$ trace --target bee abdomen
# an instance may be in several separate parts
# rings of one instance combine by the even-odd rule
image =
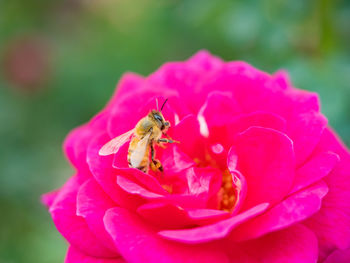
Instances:
[[[149,147],[146,148],[145,152],[142,156],[133,154],[134,153],[139,141],[141,141],[137,138],[134,138],[130,143],[128,151],[128,157],[127,155],[128,164],[130,168],[135,168],[140,170],[146,173],[148,172],[149,164]]]

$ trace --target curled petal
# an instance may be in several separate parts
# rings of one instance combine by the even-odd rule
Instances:
[[[84,180],[91,177],[90,171],[86,162],[87,151],[87,146],[89,142],[95,134],[94,130],[90,128],[88,124],[79,127],[70,132],[66,138],[63,146],[65,154],[70,161],[73,165],[79,172],[79,177]]]
[[[50,208],[50,212],[54,222],[58,230],[67,240],[70,244],[78,248],[86,254],[91,256],[102,257],[114,257],[118,255],[116,252],[104,246],[96,236],[92,233],[83,217],[76,215],[76,199],[78,190],[80,186],[77,177],[72,177],[63,187],[59,194]]]
[[[243,132],[249,128],[254,127],[259,127],[270,128],[278,131],[285,132],[286,128],[286,121],[278,115],[270,112],[258,111],[252,113],[244,114],[240,114],[236,116],[231,117],[227,119],[225,125],[219,126],[212,126],[209,122],[210,135],[208,139],[210,140],[212,144],[217,143],[221,143],[226,148],[230,147],[235,144],[235,139],[236,135]]]
[[[293,184],[293,188],[290,192],[293,193],[299,190],[312,184],[321,179],[330,173],[335,166],[339,160],[339,156],[337,154],[330,152],[321,152],[323,153],[316,154],[307,162],[301,167],[296,170],[295,179]]]
[[[41,201],[47,208],[51,208],[50,207],[53,203],[59,192],[59,190],[55,190],[55,191],[50,192],[42,195],[41,197]]]
[[[92,257],[83,253],[77,249],[72,246],[71,245],[68,249],[67,254],[65,259],[65,263],[83,263],[81,262],[88,263],[125,263],[127,262],[123,259],[119,257],[113,258],[102,258]]]
[[[103,222],[103,218],[105,213],[108,209],[117,206],[103,191],[96,181],[92,178],[86,181],[80,188],[77,194],[77,215],[82,216],[85,220],[88,226],[97,238],[107,247],[116,252],[116,250],[112,241],[109,235],[106,231]]]
[[[236,243],[230,242],[227,246],[227,250],[230,254],[232,263],[290,263],[305,263],[316,262],[318,250],[317,243],[317,239],[311,230],[300,224],[297,224],[286,229],[271,233],[261,238],[241,243]]]
[[[152,227],[148,225],[136,215],[123,208],[114,208],[107,211],[104,220],[107,230],[112,237],[118,250],[128,262],[160,262],[173,263],[182,262],[186,263],[197,262],[209,263],[214,262],[220,262],[227,263],[228,260],[224,252],[214,245],[198,246],[188,246],[168,241],[163,239],[156,234],[156,230]]]
[[[324,178],[329,188],[329,192],[323,200],[321,210],[309,219],[306,224],[311,229],[315,232],[320,242],[320,251],[326,255],[336,248],[341,249],[346,249],[350,247],[350,163],[350,153],[343,144],[330,129],[326,129],[315,152],[318,153],[323,152],[326,150],[334,152],[341,158],[335,166],[331,173]]]
[[[240,113],[239,107],[233,97],[231,93],[227,92],[217,91],[213,91],[209,93],[206,101],[203,105],[198,114],[204,118],[209,128],[213,126],[222,126],[226,124],[228,120],[232,119],[232,117]]]
[[[152,192],[146,189],[134,182],[122,176],[117,176],[117,183],[123,190],[132,195],[137,195],[144,198],[149,199],[161,198],[163,196],[162,195]]]
[[[240,214],[233,216],[232,217],[213,224],[194,228],[190,229],[172,230],[164,230],[157,233],[164,238],[171,240],[177,241],[182,243],[193,244],[203,243],[226,237],[233,229],[242,223],[262,213],[267,209],[268,205],[267,203],[264,203],[251,208]]]
[[[117,136],[126,132],[134,128],[139,120],[140,120],[148,114],[151,109],[156,109],[156,98],[160,96],[165,98],[178,97],[178,93],[173,90],[165,89],[161,87],[154,86],[150,86],[146,83],[143,89],[139,89],[133,93],[130,93],[119,100],[114,104],[110,111],[110,116],[108,122],[107,130],[111,138],[117,137]],[[147,106],[140,107],[140,105],[145,105]]]
[[[110,137],[106,133],[102,133],[96,135],[89,144],[87,152],[87,162],[93,176],[98,183],[102,188],[107,195],[115,202],[119,205],[131,208],[136,208],[142,203],[142,199],[135,196],[128,195],[117,185],[116,180],[117,175],[115,170],[112,166],[113,162],[113,156],[100,156],[98,153],[101,148],[104,144],[110,140]]]
[[[219,58],[210,54],[207,50],[202,50],[197,52],[197,53],[187,60],[186,64],[190,65],[192,67],[197,67],[203,70],[208,71],[212,71],[222,67],[223,63],[223,61]]]
[[[232,232],[231,237],[234,241],[239,241],[257,238],[267,233],[287,227],[297,222],[299,222],[309,217],[320,209],[322,198],[328,193],[328,186],[323,182],[319,182],[312,186],[293,194],[258,217],[254,218],[238,227]]]
[[[167,146],[169,147],[163,151],[161,160],[162,166],[163,164],[164,172],[167,174],[177,174],[189,168],[194,166],[196,163],[191,159],[184,153],[181,150],[178,146],[175,145],[171,147]]]
[[[289,73],[284,70],[278,70],[272,77],[272,85],[276,85],[282,89],[286,89],[291,88],[293,87],[291,83]]]
[[[293,145],[291,140],[285,135],[277,131],[270,129],[258,127],[252,127],[238,136],[236,140],[235,148],[238,158],[238,163],[237,168],[245,177],[247,184],[247,194],[243,208],[247,209],[261,202],[268,202],[273,204],[281,200],[287,194],[291,187],[294,177],[294,171],[295,167]]]
[[[320,140],[322,134],[327,125],[327,119],[323,115],[318,112],[312,111],[300,114],[294,117],[288,121],[287,134],[294,142],[294,148],[296,159],[296,164],[301,165],[311,154],[317,145]]]
[[[327,258],[324,262],[325,263],[346,263],[350,262],[350,249],[345,249],[347,250],[336,250],[330,255]]]
[[[203,151],[200,150],[203,144],[203,140],[200,131],[199,123],[194,115],[188,115],[182,119],[179,124],[169,130],[169,133],[172,138],[180,142],[178,146],[185,154],[193,159],[197,158],[201,159],[203,156]]]
[[[183,209],[182,207],[169,203],[150,203],[139,207],[137,211],[140,215],[148,221],[152,223],[157,227],[170,229],[171,228],[181,228],[196,225],[204,225],[212,223],[226,218],[230,216],[229,213],[224,211],[211,209]]]

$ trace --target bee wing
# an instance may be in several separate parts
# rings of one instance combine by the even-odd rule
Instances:
[[[142,161],[145,156],[149,142],[149,137],[150,139],[151,132],[149,132],[138,142],[136,147],[132,152],[130,156],[130,162],[132,167],[137,168],[139,167]]]
[[[113,139],[108,142],[99,150],[99,154],[100,156],[104,156],[108,155],[115,154],[125,142],[127,142],[134,133],[134,129],[131,130]]]

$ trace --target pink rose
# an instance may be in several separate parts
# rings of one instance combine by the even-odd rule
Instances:
[[[69,134],[64,144],[65,153],[77,171],[59,191],[43,195],[43,201],[48,206],[56,227],[70,244],[65,262],[114,262],[224,262],[245,263],[266,262],[270,263],[309,262],[341,263],[350,261],[350,156],[347,149],[327,125],[327,120],[320,112],[318,94],[294,89],[284,71],[271,75],[256,69],[244,62],[224,62],[202,50],[187,61],[167,63],[147,78],[130,73],[123,76],[112,99],[105,108],[88,123],[77,128]],[[168,98],[162,113],[171,124],[168,134],[181,144],[167,144],[165,149],[157,148],[156,156],[163,163],[164,173],[150,171],[147,175],[136,168],[128,168],[127,155],[129,143],[125,143],[115,155],[101,156],[97,153],[106,142],[134,128],[137,122],[151,110],[156,108],[156,100],[162,102]]]

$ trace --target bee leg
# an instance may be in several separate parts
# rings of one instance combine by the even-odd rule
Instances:
[[[170,140],[168,141],[173,141],[171,142],[169,143],[180,143],[180,142],[172,139],[167,133],[162,133]]]
[[[154,171],[160,170],[158,171],[163,172],[163,167],[160,161],[156,159],[154,160],[150,163],[151,170],[152,169]]]
[[[153,171],[157,171],[158,170],[162,172],[163,172],[163,168],[161,162],[157,159],[155,159],[155,150],[153,144],[151,144],[151,161],[150,166]]]
[[[172,139],[161,138],[156,142],[161,143],[179,143],[179,141],[172,140]]]

